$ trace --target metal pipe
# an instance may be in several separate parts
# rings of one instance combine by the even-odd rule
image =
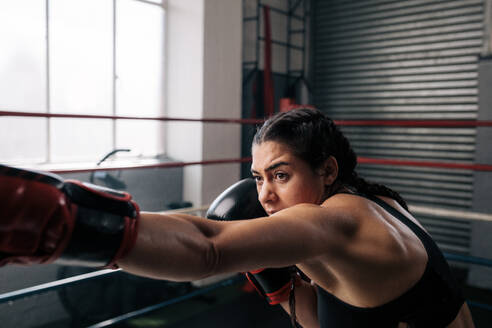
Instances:
[[[299,5],[300,5],[303,0],[297,0],[297,2],[293,5],[295,6],[289,7],[289,15],[292,15],[295,11]]]
[[[306,75],[305,73],[306,67],[306,55],[305,53],[307,41],[306,43],[307,36],[307,32],[306,34],[307,28],[307,14],[306,9],[307,3],[305,0],[303,3],[303,19],[302,23],[303,27],[302,47],[304,51],[302,53],[302,72],[303,70],[302,76],[303,82]]]
[[[152,5],[161,7],[162,5],[161,3],[149,1],[147,0],[134,0],[134,1],[143,3],[148,5]],[[163,1],[164,3],[164,0]]]
[[[46,113],[51,113],[51,99],[50,94],[51,90],[50,75],[50,46],[49,41],[50,43],[49,31],[50,33],[49,26],[49,0],[46,0],[45,4],[46,16],[45,28],[46,30]],[[49,118],[46,121],[46,127],[47,131],[46,136],[46,148],[47,146],[46,159],[45,157],[46,162],[51,162],[51,122]]]
[[[113,117],[117,115],[117,96],[116,92],[117,78],[117,62],[116,64],[117,57],[116,53],[117,41],[117,13],[116,15],[117,9],[117,1],[113,0],[113,8],[112,25],[113,29],[112,34],[112,101],[111,108]],[[117,134],[117,124],[115,118],[112,121],[112,141],[111,139],[113,149],[117,148],[116,144]]]
[[[271,40],[272,43],[275,44],[283,46],[289,49],[295,49],[301,51],[305,50],[302,48],[304,47],[289,44],[289,43],[281,41],[275,40]],[[266,39],[263,37],[259,37],[260,42],[261,41],[263,41]]]
[[[258,17],[256,16],[249,16],[251,17],[247,17],[243,18],[243,21],[253,21],[258,19]]]
[[[279,8],[268,5],[268,6],[272,12],[273,12],[287,16],[288,14],[289,16],[289,12]],[[301,21],[303,20],[303,17],[296,15],[291,15],[291,17],[295,18]],[[260,6],[265,6],[262,4],[260,4]]]
[[[289,14],[287,17],[287,42],[288,46],[286,50],[286,63],[287,83],[287,93],[289,92],[290,76],[291,69],[290,68],[290,55],[291,47],[290,49],[291,43],[291,15]],[[288,0],[289,12],[290,14],[291,13],[290,8],[291,10],[291,0]]]
[[[256,33],[257,37],[256,38],[255,45],[256,59],[255,57],[256,62],[255,67],[257,73],[259,70],[259,64],[260,58],[259,60],[260,52],[259,46],[260,32],[260,26],[261,12],[260,8],[262,5],[261,0],[257,0],[256,17],[257,15],[256,26]]]

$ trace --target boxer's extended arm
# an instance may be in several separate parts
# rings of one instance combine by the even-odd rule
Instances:
[[[322,256],[326,258],[343,256],[345,247],[349,243],[353,230],[346,221],[337,218],[332,211],[316,205],[304,204],[286,209],[268,217],[251,220],[229,221],[214,221],[188,215],[174,214],[142,213],[139,226],[139,232],[135,246],[126,257],[117,262],[121,268],[137,274],[173,280],[193,280],[216,274],[228,272],[245,272],[267,267],[284,267]]]
[[[0,266],[13,263],[33,264],[50,262],[58,259],[69,265],[98,266],[111,265],[115,262],[133,273],[165,279],[182,280],[192,280],[224,272],[245,272],[267,267],[280,268],[319,256],[343,256],[344,245],[348,245],[349,234],[345,233],[348,219],[339,215],[333,210],[314,205],[297,205],[279,212],[271,216],[258,219],[220,222],[187,215],[150,213],[139,214],[138,206],[132,201],[130,195],[62,179],[58,176],[0,165]]]

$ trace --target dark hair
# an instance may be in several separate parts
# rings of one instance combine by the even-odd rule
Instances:
[[[348,140],[332,120],[320,111],[315,109],[300,108],[277,114],[267,120],[257,131],[253,140],[253,144],[260,144],[266,141],[273,141],[280,142],[288,146],[294,155],[306,161],[314,171],[318,169],[331,155],[337,160],[339,171],[337,179],[343,185],[353,188],[357,191],[364,194],[387,196],[395,200],[407,210],[407,204],[398,193],[383,185],[369,182],[358,176],[355,170],[357,163],[357,157]]]

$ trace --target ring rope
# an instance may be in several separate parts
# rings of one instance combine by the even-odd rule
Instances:
[[[471,301],[467,301],[467,304],[472,307],[480,308],[485,310],[492,311],[492,305],[488,304],[486,304],[479,302]]]
[[[410,127],[492,127],[492,121],[464,120],[336,120],[334,121],[337,125],[344,126],[387,126]]]
[[[217,118],[201,118],[159,117],[127,116],[103,115],[73,114],[51,113],[4,111],[0,111],[0,116],[27,117],[56,118],[72,118],[95,119],[131,120],[176,121],[212,123],[260,124],[266,120],[262,119],[239,119]],[[337,125],[344,126],[387,126],[410,127],[492,127],[492,121],[466,120],[333,120]]]
[[[102,270],[95,271],[88,273],[79,275],[42,284],[37,285],[21,289],[6,293],[0,294],[0,304],[6,302],[10,302],[14,300],[46,292],[82,282],[91,280],[103,277],[109,274],[113,274],[120,271],[122,269],[104,269]]]
[[[184,167],[194,165],[230,164],[235,163],[245,163],[253,161],[251,157],[244,157],[242,158],[209,160],[201,161],[179,162],[155,163],[157,164],[127,165],[114,166],[100,167],[77,169],[53,169],[48,171],[56,174],[75,173],[102,171],[111,171],[127,169],[169,168]],[[492,165],[484,164],[453,163],[443,162],[419,161],[409,160],[387,159],[362,157],[358,157],[358,163],[362,164],[406,166],[411,166],[437,168],[456,169],[464,169],[476,171],[492,171]]]
[[[101,171],[108,171],[137,169],[160,168],[172,168],[189,166],[196,165],[228,164],[234,163],[238,163],[251,162],[251,157],[244,157],[246,158],[226,159],[209,160],[201,161],[179,162],[169,162],[163,163],[149,164],[126,166],[115,166],[101,167],[78,169],[58,169],[48,170],[49,172],[58,174],[73,173],[79,173]]]
[[[479,265],[481,266],[492,267],[492,259],[467,255],[451,253],[444,252],[443,254],[445,258],[449,261],[451,261],[467,263]]]
[[[249,124],[261,124],[265,121],[262,119],[237,119],[215,118],[199,118],[157,117],[131,116],[100,115],[78,114],[64,114],[48,113],[26,112],[0,111],[0,116],[25,117],[55,118],[72,118],[95,119],[131,120],[143,120],[166,121],[200,122],[207,123],[226,123]]]
[[[458,220],[462,220],[464,219],[474,221],[485,221],[492,222],[492,215],[490,214],[473,212],[447,209],[441,208],[420,206],[414,205],[409,205],[409,209],[413,214],[430,215],[428,216],[440,217],[448,219]]]
[[[492,165],[484,164],[453,163],[447,162],[441,162],[421,161],[409,160],[389,159],[385,159],[362,157],[359,156],[357,159],[359,164],[376,164],[387,165],[406,166],[429,167],[439,168],[456,169],[464,169],[478,171],[492,171]]]

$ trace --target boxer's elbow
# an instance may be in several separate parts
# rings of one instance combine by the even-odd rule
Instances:
[[[202,271],[202,276],[196,278],[200,279],[205,278],[216,275],[222,273],[221,267],[220,262],[221,264],[221,258],[219,249],[216,244],[212,240],[208,240],[205,247],[204,247],[202,259],[203,259],[202,268],[201,273]]]

